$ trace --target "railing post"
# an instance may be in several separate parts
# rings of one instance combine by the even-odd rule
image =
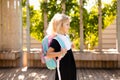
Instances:
[[[44,35],[46,35],[47,23],[47,7],[45,7],[43,15],[44,15]],[[44,6],[47,6],[47,0],[44,0],[44,2],[46,5]]]
[[[101,6],[102,8],[101,0],[98,0],[98,46],[100,53],[102,50],[102,13]]]
[[[83,0],[80,0],[80,51],[83,52],[84,48],[84,41],[83,28]]]
[[[0,52],[2,49],[2,0],[0,0]]]
[[[19,14],[19,18],[20,22],[19,20],[20,24],[20,29],[19,27],[20,31],[20,67],[24,65],[22,65],[23,63],[23,48],[22,50],[23,44],[23,32],[22,19],[22,0],[19,0],[19,6],[18,7],[19,11],[18,9]]]
[[[27,16],[27,21],[26,19],[27,25],[26,31],[27,33],[27,52],[30,53],[30,21],[29,8],[29,0],[27,0],[26,4],[27,10],[27,14],[26,12]]]

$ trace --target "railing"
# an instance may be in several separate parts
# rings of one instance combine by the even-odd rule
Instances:
[[[120,68],[120,58],[119,60],[120,54],[116,53],[107,53],[107,55],[104,51],[104,53],[94,52],[83,52],[75,51],[74,54],[75,61],[76,63],[76,67],[79,68]],[[32,52],[34,53],[29,53],[27,54],[28,58],[28,67],[36,67],[45,68],[45,64],[42,64],[40,58],[40,54],[38,53]]]
[[[0,67],[18,67],[20,64],[20,54],[19,56],[20,52],[6,51],[0,51]]]

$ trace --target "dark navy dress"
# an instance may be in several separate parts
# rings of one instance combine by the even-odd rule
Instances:
[[[75,61],[73,55],[72,49],[71,49],[67,51],[67,55],[66,53],[65,56],[61,59],[60,64],[60,70],[61,76],[61,80],[77,80],[76,76],[77,78],[76,73],[76,68]],[[56,52],[60,51],[61,48],[57,40],[53,39],[50,45],[50,47],[54,48],[55,49],[55,53]],[[55,80],[59,80],[57,72],[57,68],[56,70],[55,76]]]

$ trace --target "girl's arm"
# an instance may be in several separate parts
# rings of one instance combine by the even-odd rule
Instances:
[[[61,57],[61,56],[66,54],[67,52],[67,50],[65,49],[61,49],[61,51],[57,52],[54,51],[54,48],[50,47],[47,52],[46,54],[48,54],[46,56],[50,58]]]

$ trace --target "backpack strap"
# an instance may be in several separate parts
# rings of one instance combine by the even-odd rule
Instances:
[[[57,68],[58,76],[59,80],[61,80],[61,76],[59,66],[60,68],[60,62],[61,58],[65,55],[60,55],[62,56],[58,58],[57,61]],[[62,48],[66,48],[64,41],[58,36],[57,36],[53,39],[56,39],[59,43],[61,47]]]
[[[44,56],[45,56],[48,49],[48,36],[45,36],[43,40],[42,39],[42,44],[43,52]]]
[[[55,36],[46,35],[42,41],[42,45],[43,51],[42,51],[44,55],[45,57],[46,55],[46,53],[49,47],[52,40]]]
[[[66,48],[65,44],[62,39],[58,36],[57,36],[53,39],[56,39],[59,43],[61,47],[62,48]]]

